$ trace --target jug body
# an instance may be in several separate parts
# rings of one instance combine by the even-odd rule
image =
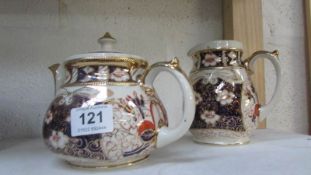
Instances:
[[[240,144],[248,142],[251,131],[255,129],[258,121],[259,109],[258,99],[251,82],[244,67],[232,67],[230,68],[210,68],[203,70],[199,70],[191,73],[190,78],[195,92],[196,102],[196,110],[195,117],[190,130],[195,141],[216,144]]]
[[[199,142],[223,145],[243,144],[249,142],[251,133],[257,126],[259,119],[259,115],[265,105],[260,105],[254,88],[250,78],[251,67],[254,62],[253,58],[266,57],[273,62],[276,67],[277,73],[279,73],[279,67],[278,60],[271,52],[256,53],[247,60],[242,61],[242,43],[235,41],[219,40],[196,46],[188,54],[194,59],[194,67],[190,74],[190,79],[195,93],[196,101],[196,108],[195,117],[190,130],[193,136],[193,140]]]

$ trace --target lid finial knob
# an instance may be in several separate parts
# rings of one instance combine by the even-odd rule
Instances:
[[[108,51],[114,51],[114,45],[116,44],[117,40],[111,36],[112,35],[108,32],[106,32],[103,36],[98,39],[98,43],[101,45],[101,49],[104,51],[110,52]]]

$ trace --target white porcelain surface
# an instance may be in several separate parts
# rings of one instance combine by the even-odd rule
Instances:
[[[35,139],[8,146],[10,143],[6,142],[7,148],[0,150],[0,174],[23,175],[27,174],[36,175],[87,175],[91,174],[98,175],[106,174],[121,175],[133,174],[140,175],[160,175],[158,174],[173,175],[177,174],[182,175],[205,174],[230,175],[260,175],[264,174],[269,175],[290,175],[294,174],[305,175],[311,175],[311,145],[310,136],[305,135],[280,132],[273,130],[257,130],[254,134],[251,142],[247,145],[226,147],[192,143],[190,135],[169,146],[157,151],[153,155],[149,157],[149,160],[135,166],[107,170],[81,169],[73,168],[50,153],[45,147],[40,139]],[[1,141],[0,145],[4,145]]]
[[[225,145],[244,144],[249,142],[251,134],[256,128],[260,117],[255,115],[257,109],[255,104],[258,104],[257,96],[253,90],[251,81],[246,71],[243,67],[229,67],[220,69],[214,68],[195,70],[190,76],[193,85],[195,90],[197,89],[197,82],[201,87],[201,80],[205,83],[216,87],[216,91],[220,91],[219,96],[213,97],[210,93],[207,97],[204,91],[202,95],[202,91],[195,91],[197,102],[196,113],[201,118],[196,117],[190,130],[193,135],[193,139],[198,142]],[[239,109],[241,110],[240,116],[226,116],[223,114],[216,113],[220,111],[209,110],[205,109],[205,106],[199,103],[204,102],[204,98],[219,98],[221,93],[226,91],[225,95],[232,94],[234,99],[236,96],[232,93],[236,91],[231,91],[221,88],[227,83],[231,83],[236,86],[236,90],[241,84],[240,101]],[[206,123],[205,128],[200,125],[202,117]],[[223,112],[227,110],[226,106],[221,106]],[[232,117],[231,120],[225,121],[224,118],[229,118]],[[212,99],[207,99],[210,103],[214,103]],[[204,109],[205,113],[201,113],[202,109]],[[204,117],[207,112],[208,118]],[[228,128],[220,128],[225,126]],[[217,84],[219,80],[221,83]]]
[[[117,52],[90,52],[92,53],[87,53],[74,55],[67,58],[66,59],[66,60],[70,60],[82,58],[87,59],[102,58],[114,56],[115,57],[128,57],[138,59],[145,59],[141,57],[136,55],[129,54]]]
[[[177,121],[171,120],[167,127],[163,127],[159,130],[157,138],[157,147],[162,147],[177,140],[183,136],[187,132],[191,125],[194,117],[195,111],[195,100],[193,91],[192,86],[188,80],[189,79],[184,77],[187,76],[182,72],[176,71],[176,69],[173,69],[159,65],[157,66],[150,66],[151,70],[148,73],[145,82],[146,85],[153,86],[154,81],[157,76],[162,72],[167,72],[174,76],[178,82],[182,90],[182,95],[183,99],[182,104],[183,108],[183,112],[181,120]],[[168,91],[172,91],[174,89],[167,89]],[[178,118],[176,115],[172,118]],[[177,127],[171,127],[175,125]],[[175,58],[174,60],[178,62]]]
[[[59,89],[55,98],[48,109],[47,114],[43,123],[43,136],[46,146],[53,152],[57,154],[62,158],[74,164],[88,166],[88,167],[97,166],[109,166],[123,164],[129,161],[132,162],[143,158],[149,155],[156,147],[156,133],[159,129],[158,123],[164,123],[166,126],[166,114],[159,101],[155,95],[146,93],[144,87],[140,86],[97,86],[82,86],[67,87]],[[106,104],[112,108],[111,115],[103,114],[103,118],[104,123],[97,125],[106,127],[107,123],[105,118],[111,117],[111,130],[103,132],[89,133],[82,133],[79,135],[73,135],[73,123],[79,123],[80,119],[72,114],[72,108],[85,108],[94,107],[99,104]],[[94,126],[95,121],[90,126]]]
[[[187,55],[191,57],[192,56],[198,51],[208,49],[238,49],[242,50],[243,48],[243,44],[241,42],[234,40],[215,40],[205,43],[199,44],[195,46],[188,51]]]
[[[147,68],[136,65],[138,67],[122,67],[112,60],[97,59],[95,63],[83,58],[76,63],[88,63],[91,65],[72,66],[70,62],[64,64],[66,65],[56,69],[50,68],[55,78],[63,76],[63,74],[59,75],[58,70],[65,69],[67,73],[65,81],[56,81],[56,85],[61,85],[61,88],[56,89],[56,94],[47,110],[42,129],[42,133],[46,146],[54,153],[71,164],[79,166],[92,167],[100,166],[101,167],[118,166],[129,163],[133,163],[145,159],[155,148],[159,148],[174,142],[182,137],[188,130],[193,120],[195,109],[194,95],[190,83],[180,67],[179,61],[176,57],[169,62],[159,62],[154,64]],[[165,108],[159,98],[153,84],[155,79],[162,72],[168,72],[177,80],[182,90],[183,98],[183,115],[180,121],[172,120],[168,124]],[[101,108],[99,105],[103,105],[110,109],[111,114],[102,108],[99,113],[93,109],[91,113],[85,114],[84,110],[90,110],[90,108]],[[139,80],[132,79],[135,71],[140,68],[145,69]],[[132,64],[127,60],[123,60],[123,63]],[[175,123],[178,127],[172,127],[171,122]],[[113,57],[119,54],[110,53]],[[108,127],[108,120],[112,122]],[[96,122],[97,116],[101,117]],[[82,117],[82,125],[79,119]],[[100,127],[105,129],[100,131]],[[109,127],[109,131],[104,130]],[[85,116],[89,116],[87,120]],[[84,121],[88,121],[86,125]]]
[[[104,59],[108,57],[127,57],[135,59],[139,59],[143,60],[145,59],[141,57],[136,55],[124,53],[121,52],[116,49],[117,39],[112,37],[110,33],[108,32],[107,31],[104,35],[97,40],[98,44],[100,44],[101,50],[87,53],[73,55],[65,59],[67,61],[77,59]]]
[[[178,140],[188,131],[193,120],[195,109],[194,95],[190,83],[180,67],[179,61],[176,57],[169,62],[158,62],[148,67],[146,61],[138,56],[115,52],[114,44],[118,41],[107,32],[97,40],[101,45],[103,51],[71,56],[64,62],[55,64],[49,67],[54,77],[55,85],[55,96],[50,104],[44,119],[42,133],[46,146],[61,158],[73,165],[87,167],[105,167],[118,166],[143,160],[149,156],[154,149],[162,147]],[[180,121],[171,120],[168,124],[166,111],[154,88],[155,78],[162,72],[167,72],[175,78],[181,87],[183,96],[183,116]],[[170,125],[174,121],[176,128]],[[137,73],[141,73],[138,79]]]
[[[257,51],[247,58],[242,58],[242,42],[231,40],[215,40],[196,46],[190,50],[188,54],[192,57],[194,66],[189,76],[196,96],[196,111],[193,123],[190,130],[193,135],[195,141],[206,143],[219,144],[223,145],[242,144],[248,142],[251,132],[257,127],[259,117],[262,121],[277,101],[280,93],[281,69],[277,51]],[[273,64],[276,74],[276,84],[272,98],[267,103],[259,102],[256,91],[251,80],[251,73],[254,72],[254,65],[258,59],[267,59]]]
[[[281,71],[281,67],[279,59],[283,59],[282,58],[278,58],[276,59],[272,54],[260,53],[253,57],[253,58],[249,63],[251,70],[254,70],[254,65],[255,65],[257,60],[264,58],[265,58],[272,63],[276,76],[275,85],[272,96],[269,100],[266,100],[265,104],[262,104],[260,108],[261,115],[260,119],[261,121],[265,119],[269,114],[274,107],[279,101],[282,89],[280,84],[282,79]],[[267,79],[271,77],[272,76],[269,76],[264,79]]]

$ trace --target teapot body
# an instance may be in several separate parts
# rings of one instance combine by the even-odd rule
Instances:
[[[242,61],[243,46],[240,42],[232,40],[218,40],[198,45],[189,51],[188,55],[192,57],[194,61],[194,67],[190,74],[191,83],[195,92],[196,102],[196,108],[195,117],[190,130],[193,135],[193,139],[198,142],[224,145],[241,144],[248,143],[252,132],[257,126],[259,120],[264,118],[258,115],[276,101],[275,94],[271,99],[271,101],[264,105],[259,104],[255,90],[251,81],[250,76],[253,72],[252,67],[256,59],[261,58],[266,58],[274,64],[277,76],[277,81],[274,93],[278,92],[280,77],[280,68],[277,55],[277,52],[258,51],[248,58]]]
[[[71,164],[83,167],[112,167],[128,165],[146,159],[154,149],[162,147],[179,139],[188,131],[193,120],[195,109],[194,95],[190,84],[185,74],[179,66],[179,60],[175,58],[168,62],[158,62],[148,67],[148,63],[142,58],[138,56],[114,51],[112,45],[117,41],[108,33],[98,39],[103,51],[70,56],[63,64],[55,64],[49,67],[54,76],[55,90],[55,96],[48,109],[43,124],[43,139],[49,149]],[[166,111],[156,93],[153,84],[156,77],[163,71],[170,73],[178,82],[183,93],[183,114],[180,121],[171,120],[172,124],[168,124]]]
[[[60,88],[48,109],[44,120],[43,129],[43,135],[45,143],[52,152],[56,153],[66,160],[75,165],[91,167],[103,166],[107,167],[111,166],[122,165],[144,159],[154,150],[156,146],[157,128],[167,125],[166,113],[159,99],[152,88],[144,86],[129,80],[129,75],[125,73],[119,73],[117,78],[113,71],[105,75],[114,81],[103,82],[95,82],[91,75],[95,75],[102,70],[95,66],[88,66],[80,69],[91,70],[86,74],[81,72],[74,76],[75,71],[71,71],[74,74],[67,76],[75,78],[67,78],[68,84]],[[112,112],[113,128],[111,132],[104,132],[93,134],[82,133],[82,135],[72,136],[72,122],[83,122],[86,124],[91,121],[87,129],[96,130],[98,126],[92,122],[98,121],[97,114],[93,120],[89,118],[72,118],[72,110],[76,108],[95,107],[102,105],[108,105],[112,106]],[[115,71],[121,72],[121,68],[112,67]]]

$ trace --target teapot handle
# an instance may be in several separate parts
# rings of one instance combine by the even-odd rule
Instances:
[[[164,71],[169,73],[173,75],[177,79],[179,84],[182,89],[183,93],[183,111],[182,122],[175,128],[168,127],[164,126],[158,130],[157,143],[157,148],[164,146],[177,140],[183,136],[187,132],[191,125],[194,117],[195,109],[195,102],[192,87],[189,82],[185,74],[181,69],[179,65],[179,61],[176,57],[169,62],[159,62],[152,65],[150,67],[146,72],[142,78],[142,81],[145,85],[152,86],[155,79],[160,72]],[[178,122],[177,120],[173,122]]]
[[[259,110],[261,113],[266,112],[271,110],[271,109],[278,100],[278,99],[280,95],[280,91],[281,73],[281,69],[279,60],[278,56],[279,54],[277,50],[276,50],[272,52],[264,51],[258,51],[252,54],[249,58],[244,61],[244,64],[249,72],[252,73],[253,73],[253,66],[257,59],[260,58],[265,58],[269,60],[272,64],[274,67],[276,74],[276,83],[273,94],[270,100],[270,101],[265,104],[260,106]],[[261,121],[265,119],[267,115],[263,115],[260,119]]]

